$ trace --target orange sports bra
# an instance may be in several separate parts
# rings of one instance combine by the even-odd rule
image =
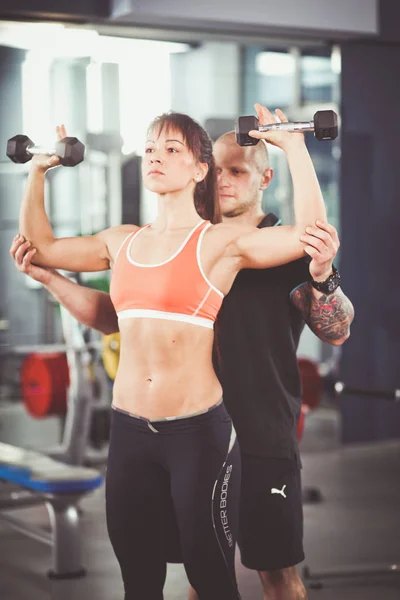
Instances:
[[[202,268],[200,260],[200,252],[203,236],[212,223],[203,220],[191,231],[179,248],[171,257],[159,264],[143,264],[135,262],[131,257],[131,247],[134,240],[147,225],[128,235],[119,249],[115,260],[111,279],[110,292],[111,298],[119,319],[142,318],[152,318],[186,322],[209,328],[213,326],[224,296],[207,278]]]

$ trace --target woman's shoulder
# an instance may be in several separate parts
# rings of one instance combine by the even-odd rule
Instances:
[[[113,239],[118,239],[122,236],[126,236],[137,231],[140,228],[136,225],[130,224],[123,224],[108,228],[96,235],[98,235],[108,240]]]
[[[125,224],[116,226],[107,229],[96,235],[102,238],[106,245],[108,249],[109,258],[112,262],[127,238],[133,233],[135,233],[139,228],[138,226],[129,224]]]
[[[109,228],[109,232],[110,231],[117,233],[124,233],[128,234],[137,231],[140,227],[136,225],[132,224],[123,224]]]
[[[215,224],[209,227],[210,234],[221,239],[221,238],[234,239],[246,234],[251,233],[257,229],[257,228],[251,225],[234,222],[224,222]]]
[[[232,256],[237,255],[236,246],[241,237],[242,238],[258,229],[250,225],[243,224],[232,222],[225,222],[221,223],[215,224],[209,227],[206,233],[206,244],[210,252],[214,255]]]

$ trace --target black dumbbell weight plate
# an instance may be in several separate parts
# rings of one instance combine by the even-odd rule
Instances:
[[[33,157],[27,152],[27,148],[34,145],[32,141],[28,136],[19,134],[9,139],[7,143],[7,149],[6,154],[13,162],[22,164],[28,162]]]
[[[56,155],[60,157],[62,166],[75,166],[84,160],[84,156],[85,150],[85,146],[75,137],[66,137],[56,143],[55,150]]]

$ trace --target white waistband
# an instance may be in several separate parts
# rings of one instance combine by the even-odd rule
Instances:
[[[177,313],[173,313],[148,309],[128,309],[117,313],[118,319],[141,318],[147,318],[162,319],[189,323],[213,329],[215,323],[211,320],[196,316]]]

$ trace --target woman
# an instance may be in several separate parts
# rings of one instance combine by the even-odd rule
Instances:
[[[121,335],[121,356],[113,394],[113,416],[106,485],[107,519],[110,538],[122,571],[126,599],[161,600],[166,571],[167,543],[173,515],[177,519],[184,564],[190,582],[201,600],[227,600],[239,598],[234,571],[234,555],[240,473],[239,455],[233,427],[222,402],[222,391],[212,366],[213,325],[224,296],[228,293],[236,275],[243,268],[267,268],[296,259],[304,254],[304,244],[299,240],[306,226],[326,217],[319,186],[301,134],[278,132],[268,134],[252,133],[285,149],[292,170],[302,174],[294,190],[296,226],[260,229],[253,227],[219,223],[215,186],[215,170],[210,139],[204,130],[189,117],[173,113],[156,118],[150,126],[142,168],[144,185],[158,195],[158,216],[154,223],[141,228],[131,225],[112,228],[93,236],[70,239],[55,239],[44,209],[44,177],[47,169],[59,163],[57,157],[34,157],[21,209],[20,230],[36,249],[35,262],[40,265],[77,271],[102,270],[112,266],[111,295],[118,316]],[[256,105],[260,123],[270,123],[276,120],[266,108]],[[66,135],[62,126],[57,130],[60,138]]]

